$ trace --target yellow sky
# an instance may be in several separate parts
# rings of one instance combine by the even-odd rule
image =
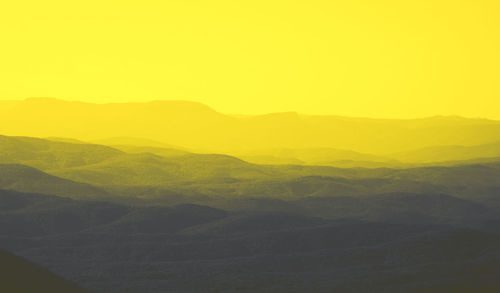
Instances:
[[[312,114],[329,114],[394,118],[404,118],[452,114],[476,117],[500,118],[500,0],[381,0],[279,1],[265,0],[239,1],[165,0],[117,1],[95,0],[77,1],[1,0],[0,8],[0,99],[17,99],[39,96],[94,102],[148,101],[158,99],[180,99],[200,101],[222,112],[243,114],[290,111]]]

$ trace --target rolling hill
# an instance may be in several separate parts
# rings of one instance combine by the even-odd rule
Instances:
[[[1,265],[0,274],[2,277],[2,282],[0,282],[0,291],[5,292],[27,293],[40,292],[84,293],[85,291],[74,284],[52,273],[52,272],[22,258],[0,249],[0,261]]]
[[[17,137],[0,135],[0,163],[5,164],[22,164],[31,166],[42,170],[46,170],[81,166],[100,162],[107,159],[123,154],[123,152],[106,146],[90,144],[72,143],[29,137]]]
[[[433,163],[451,161],[463,161],[482,158],[480,159],[495,159],[500,157],[500,141],[492,143],[472,146],[450,145],[452,146],[435,146],[391,155],[391,156],[403,162],[426,163]]]
[[[108,193],[98,188],[91,185],[57,177],[43,172],[32,167],[16,164],[0,164],[0,188],[5,189],[15,190],[23,192],[30,192],[57,195],[65,197],[84,198],[101,198],[109,195]]]
[[[268,200],[251,208],[229,211],[191,204],[170,207],[154,206],[132,206],[67,199],[39,194],[27,194],[11,191],[0,190],[0,247],[36,262],[93,292],[200,292],[303,292],[309,290],[316,292],[462,292],[475,292],[496,292],[500,286],[496,276],[500,267],[499,250],[500,238],[498,234],[484,231],[483,223],[498,219],[498,211],[473,202],[435,194],[386,194],[362,198],[312,198],[291,202],[274,202],[275,211]]]
[[[362,167],[369,164],[386,166],[398,164],[398,162],[388,157],[379,156],[361,153],[353,151],[344,150],[329,148],[309,148],[305,149],[278,149],[256,150],[238,153],[238,152],[232,154],[245,160],[259,164],[296,164],[337,166],[344,163],[344,167],[349,161],[352,165],[349,167]]]
[[[443,193],[466,198],[493,198],[500,189],[500,168],[493,162],[466,165],[401,168],[338,168],[327,166],[289,165],[261,165],[249,163],[232,156],[217,154],[198,154],[151,147],[139,147],[128,152],[105,146],[89,144],[79,144],[31,138],[1,136],[0,162],[11,162],[15,164],[1,164],[4,175],[0,180],[2,188],[75,197],[106,197],[111,195],[152,198],[189,195],[228,198],[254,197],[287,198],[291,200],[304,197],[359,196],[396,192],[427,193]],[[327,149],[324,154],[318,153],[318,157],[330,156],[331,150]],[[26,166],[40,168],[44,173]],[[311,152],[306,151],[303,159]],[[162,155],[152,154],[157,153],[168,152]],[[351,156],[359,156],[356,152]]]

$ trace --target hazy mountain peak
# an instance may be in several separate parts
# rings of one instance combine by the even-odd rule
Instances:
[[[199,102],[184,100],[152,100],[154,101],[146,102],[149,104],[170,107],[182,108],[191,109],[205,110],[206,111],[217,112],[217,111],[205,104]]]
[[[76,101],[66,100],[57,98],[49,97],[30,97],[20,101],[22,105],[22,103],[33,104],[93,104],[88,102]]]
[[[9,135],[22,135],[38,137],[70,137],[88,141],[109,137],[141,137],[205,152],[226,152],[257,149],[286,148],[296,149],[326,147],[380,155],[407,151],[420,148],[439,145],[475,145],[489,143],[497,140],[500,135],[500,121],[444,116],[421,119],[371,119],[330,116],[301,115],[296,112],[287,112],[248,116],[225,115],[201,103],[176,100],[161,100],[142,103],[121,103],[99,104],[64,101],[52,98],[32,98],[20,102],[12,108],[12,104],[0,107],[0,132]]]

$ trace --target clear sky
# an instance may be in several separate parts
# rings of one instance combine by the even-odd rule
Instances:
[[[453,114],[474,117],[500,118],[500,1],[496,0],[320,0],[294,1],[253,0],[245,1],[198,0],[120,1],[92,0],[80,1],[56,0],[1,0],[0,5],[0,99],[8,100],[29,97],[48,97],[104,103],[166,99],[182,99],[202,102],[221,112],[249,114],[282,111],[296,111],[309,114],[328,114],[393,118],[404,118]]]

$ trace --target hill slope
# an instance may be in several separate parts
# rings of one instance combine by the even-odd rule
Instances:
[[[100,198],[98,197],[109,196],[105,191],[88,184],[76,182],[66,179],[64,179],[53,176],[31,167],[17,164],[0,164],[0,188],[5,189],[15,190],[23,192],[30,192],[57,195],[65,197],[72,197],[79,198],[83,197],[88,198]]]
[[[496,158],[500,157],[500,141],[494,143],[472,146],[462,146],[458,145],[444,146],[435,146],[391,155],[393,157],[405,162],[428,163],[451,161],[461,161],[482,158]]]
[[[22,164],[45,170],[74,167],[95,163],[120,155],[121,151],[105,146],[99,145],[76,143],[72,143],[29,137],[17,137],[0,135],[0,163],[7,164]]]
[[[31,262],[0,249],[0,261],[1,265],[0,274],[2,277],[2,282],[0,282],[0,291],[3,292],[28,293],[41,292],[82,293],[86,292],[74,284]]]

